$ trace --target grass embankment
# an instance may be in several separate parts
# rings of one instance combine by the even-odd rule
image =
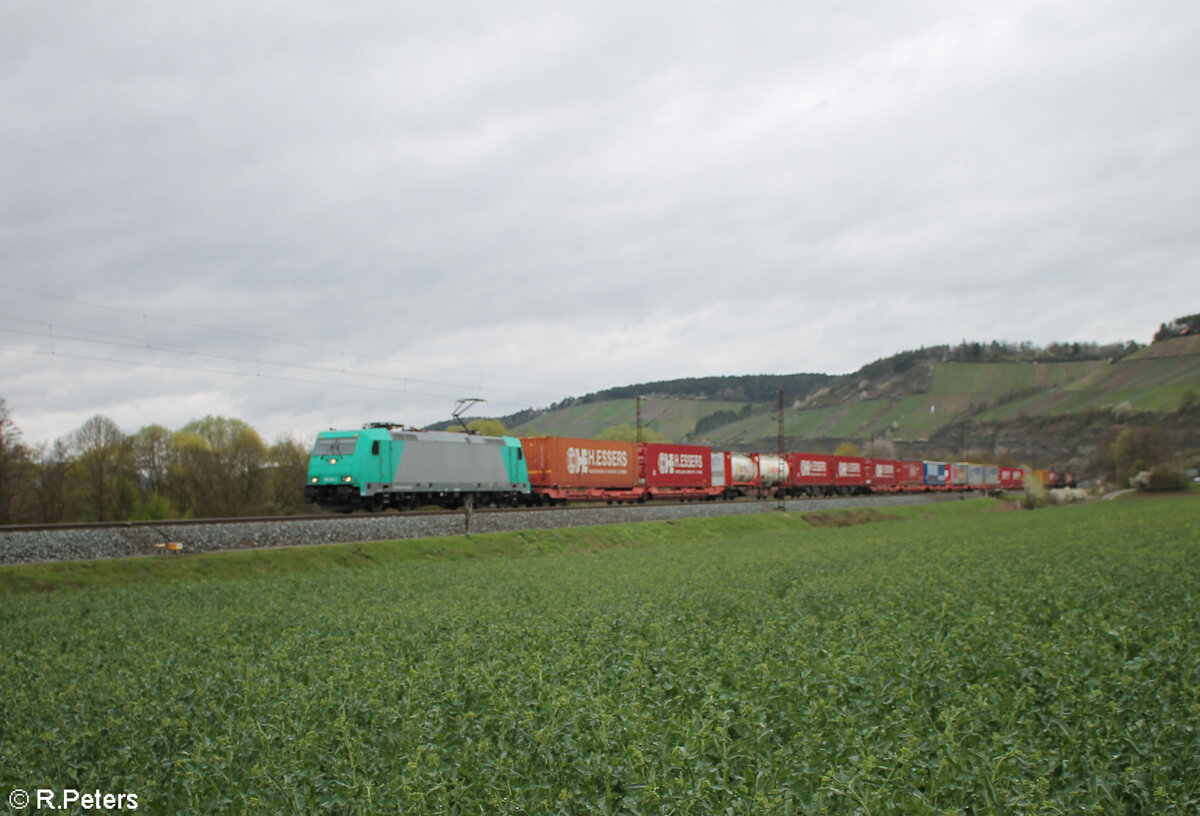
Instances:
[[[25,593],[178,581],[228,580],[335,569],[359,569],[417,560],[450,560],[563,554],[688,541],[719,541],[731,535],[776,535],[795,528],[799,515],[787,513],[716,518],[499,533],[192,554],[165,552],[155,556],[0,566],[0,596]],[[992,506],[991,500],[980,499],[962,503],[901,508],[889,512],[887,519],[936,516],[948,513],[978,512]],[[845,510],[804,514],[813,525],[830,526],[885,520],[877,511]]]

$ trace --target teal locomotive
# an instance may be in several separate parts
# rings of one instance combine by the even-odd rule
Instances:
[[[323,509],[347,512],[359,509],[377,511],[392,508],[403,510],[432,504],[453,510],[466,504],[513,506],[528,498],[530,491],[528,470],[520,440],[512,436],[498,437],[435,431],[421,431],[387,423],[371,423],[358,430],[332,430],[319,433],[311,454],[305,500]]]

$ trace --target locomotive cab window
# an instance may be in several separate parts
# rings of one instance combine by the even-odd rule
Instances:
[[[372,455],[379,455],[380,451],[380,444],[379,440],[373,441],[371,451]]]
[[[317,440],[312,451],[312,456],[352,455],[355,450],[358,441],[357,437],[324,437]]]

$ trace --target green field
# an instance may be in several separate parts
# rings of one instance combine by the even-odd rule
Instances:
[[[1031,512],[1005,512],[987,499],[889,511],[899,519],[846,527],[819,527],[785,514],[279,552],[253,570],[213,557],[111,565],[98,583],[142,583],[36,592],[54,566],[0,569],[9,592],[2,609],[0,764],[3,788],[136,792],[143,813],[689,813],[693,814],[1196,813],[1200,799],[1200,499],[1139,499]],[[211,564],[181,575],[184,563]]]

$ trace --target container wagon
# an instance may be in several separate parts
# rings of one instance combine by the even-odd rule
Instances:
[[[925,484],[927,489],[933,491],[944,491],[950,489],[950,467],[948,463],[925,460],[924,463]]]
[[[976,464],[964,463],[966,470],[968,490],[985,490],[985,479],[984,466]]]
[[[867,460],[862,457],[834,456],[836,468],[835,468],[833,481],[835,492],[841,495],[849,495],[868,492],[867,469]]]
[[[887,459],[876,459],[872,458],[867,461],[868,473],[868,486],[873,493],[900,492],[901,464],[899,460]]]
[[[788,454],[789,472],[789,494],[793,496],[821,496],[833,491],[833,474],[835,470],[835,461],[832,455],[796,452]]]
[[[983,465],[983,476],[984,488],[989,491],[999,491],[1002,486],[999,474],[999,467],[995,465]]]
[[[720,484],[714,483],[713,470],[714,457],[709,447],[673,444],[645,443],[639,446],[641,481],[646,498],[712,499],[722,494],[724,490],[723,477]]]
[[[721,458],[720,470],[724,475],[724,490],[722,495],[726,500],[748,495],[760,497],[762,485],[759,475],[757,458],[750,455],[731,452],[713,452],[714,462],[717,457]],[[714,473],[719,469],[714,464]]]
[[[924,467],[923,462],[906,460],[901,462],[899,482],[900,489],[905,492],[921,492],[926,489]]]
[[[775,454],[753,454],[759,473],[760,489],[756,495],[760,498],[767,496],[775,496],[779,497],[786,495],[788,478],[790,469],[786,458]]]
[[[1007,467],[1002,467],[998,469],[1001,488],[1005,490],[1020,490],[1024,488],[1024,470],[1021,468]]]
[[[533,437],[520,439],[526,458],[532,503],[555,505],[571,500],[620,502],[645,501],[645,490],[640,481],[637,444],[624,442],[558,437]]]

